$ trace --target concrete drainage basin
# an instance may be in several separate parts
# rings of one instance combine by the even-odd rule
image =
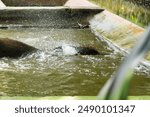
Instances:
[[[118,53],[110,47],[106,42],[100,41],[98,37],[93,34],[91,28],[87,27],[89,26],[88,20],[98,13],[104,12],[103,10],[98,8],[90,8],[84,7],[80,8],[61,6],[55,7],[8,7],[0,9],[0,38],[7,38],[15,40],[22,42],[39,49],[40,51],[35,52],[29,54],[24,57],[14,58],[4,57],[0,58],[0,95],[4,96],[62,96],[67,95],[71,96],[78,95],[94,96],[97,95],[100,89],[104,84],[112,75],[118,67],[124,57],[121,53]],[[150,82],[148,72],[141,67],[135,70],[135,74],[130,90],[130,95],[150,95]],[[75,47],[84,47],[86,46],[94,48],[102,54],[96,55],[78,55],[80,54],[71,55],[65,54],[61,51],[53,51],[58,47],[62,46],[67,45]]]

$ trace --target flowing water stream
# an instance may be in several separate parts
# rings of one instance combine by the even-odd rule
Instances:
[[[41,51],[31,54],[23,58],[16,59],[4,58],[0,58],[0,94],[10,96],[46,96],[79,95],[86,95],[90,96],[97,95],[100,89],[104,84],[108,78],[110,78],[113,73],[117,69],[123,58],[121,54],[115,52],[104,43],[98,40],[95,35],[91,33],[90,29],[61,29],[39,28],[10,28],[8,29],[0,29],[0,38],[7,37],[13,39],[15,39],[33,46],[41,50]],[[150,95],[150,75],[147,74],[149,73],[139,69],[135,73],[135,75],[131,86],[130,95]],[[65,55],[62,53],[57,53],[53,51],[55,47],[61,46],[63,44],[67,44],[75,46],[91,46],[96,48],[100,52],[106,53],[106,55]]]

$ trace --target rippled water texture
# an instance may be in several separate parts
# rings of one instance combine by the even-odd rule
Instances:
[[[0,60],[0,95],[17,96],[35,96],[68,95],[97,95],[99,90],[103,85],[107,79],[111,77],[121,61],[123,57],[119,54],[117,54],[107,47],[105,43],[98,41],[95,36],[91,33],[90,29],[35,29],[37,28],[29,29],[12,29],[0,30],[0,38],[5,37],[18,40],[33,46],[41,50],[41,51],[34,53],[23,58],[16,59],[2,58]],[[92,46],[96,48],[100,52],[106,53],[106,55],[87,56],[79,55],[65,55],[61,53],[57,53],[53,50],[54,48],[62,45],[63,44],[67,44],[77,46]],[[135,73],[136,74],[133,81],[130,92],[130,95],[150,95],[150,81],[149,76],[144,73],[144,71],[140,71]]]

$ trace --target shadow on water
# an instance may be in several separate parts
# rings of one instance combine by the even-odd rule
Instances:
[[[106,81],[114,72],[117,69],[123,58],[121,54],[115,52],[104,43],[97,40],[95,36],[91,33],[90,29],[34,29],[25,29],[18,28],[14,29],[0,30],[0,37],[6,37],[18,40],[22,42],[26,43],[39,49],[44,51],[40,51],[19,59],[14,59],[4,58],[0,59],[0,94],[4,95],[13,96],[34,96],[69,95],[97,95],[100,89]],[[87,45],[95,47],[99,52],[103,52],[110,53],[107,55],[92,55],[88,56],[84,55],[72,56],[73,55],[68,56],[61,53],[56,53],[52,50],[56,47],[60,46],[63,44],[67,44],[75,46],[83,46]],[[147,71],[142,70],[139,67],[135,73],[135,77],[131,86],[130,95],[150,95],[150,80]]]

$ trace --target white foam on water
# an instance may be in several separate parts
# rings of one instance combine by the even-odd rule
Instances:
[[[77,54],[77,50],[73,47],[68,45],[69,44],[62,44],[62,48],[64,56],[65,55],[73,55]]]
[[[1,60],[0,63],[0,70],[4,70],[4,69],[9,67],[8,63],[5,62]]]

